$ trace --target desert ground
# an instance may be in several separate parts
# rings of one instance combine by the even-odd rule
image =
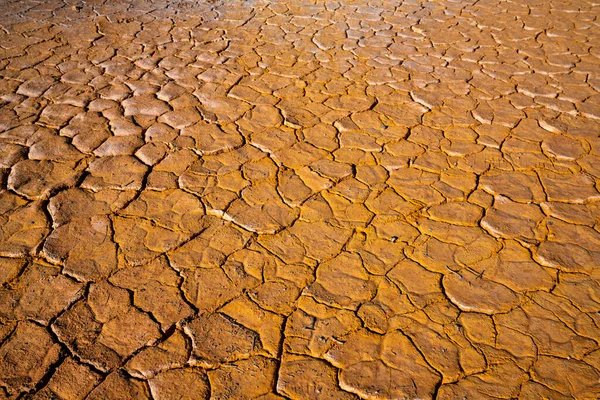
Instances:
[[[598,399],[600,395],[600,8],[599,0],[128,0],[3,0],[0,11],[0,399],[265,399],[471,399]]]

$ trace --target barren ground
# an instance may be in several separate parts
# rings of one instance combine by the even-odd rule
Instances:
[[[0,13],[0,398],[65,399],[510,399],[597,399],[600,395],[600,8],[598,0],[222,1],[3,1]]]

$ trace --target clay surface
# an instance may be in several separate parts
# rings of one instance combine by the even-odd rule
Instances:
[[[244,0],[3,0],[0,9],[0,399],[451,399],[600,399],[600,4],[595,0]]]

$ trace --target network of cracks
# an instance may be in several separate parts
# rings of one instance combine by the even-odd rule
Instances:
[[[0,6],[0,394],[0,398],[75,399],[595,399],[600,397],[600,5],[596,0],[390,0],[210,1],[6,0]]]

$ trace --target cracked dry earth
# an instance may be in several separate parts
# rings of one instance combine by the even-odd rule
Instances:
[[[3,1],[0,7],[0,282],[0,398],[65,399],[596,399],[600,394],[600,5],[596,0],[220,1],[22,1]]]

